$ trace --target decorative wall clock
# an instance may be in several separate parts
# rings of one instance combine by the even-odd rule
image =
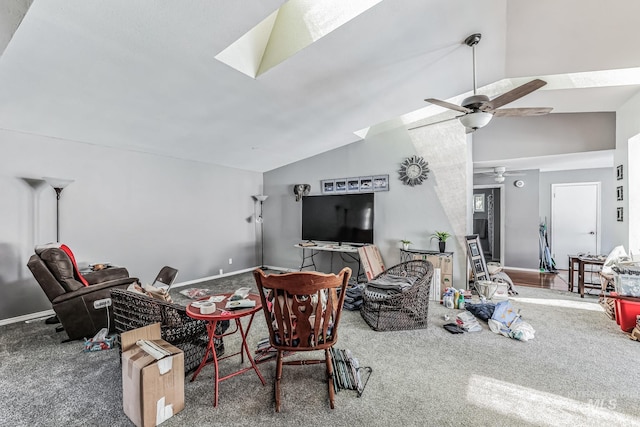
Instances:
[[[429,170],[427,162],[421,157],[417,156],[412,156],[405,159],[401,164],[399,172],[399,179],[406,185],[412,186],[421,185],[423,181],[427,179]]]

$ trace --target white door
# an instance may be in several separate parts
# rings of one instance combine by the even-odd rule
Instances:
[[[552,184],[551,235],[551,250],[552,256],[558,269],[568,269],[568,255],[575,255],[581,253],[598,254],[600,247],[600,183],[577,183],[573,184]]]

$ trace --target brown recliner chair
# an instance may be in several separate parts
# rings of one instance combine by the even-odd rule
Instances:
[[[36,247],[35,254],[30,257],[27,265],[52,304],[53,309],[70,340],[74,340],[93,337],[101,328],[109,326],[110,332],[114,331],[113,314],[111,309],[99,308],[94,308],[94,301],[110,298],[111,289],[118,288],[125,289],[129,284],[137,282],[138,278],[130,277],[126,267],[108,268],[98,271],[94,271],[80,275],[70,250],[71,257],[61,248],[47,245],[42,247]]]

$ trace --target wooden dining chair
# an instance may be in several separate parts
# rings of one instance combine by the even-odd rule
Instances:
[[[255,270],[253,274],[261,297],[263,310],[268,327],[270,344],[277,351],[276,372],[274,383],[275,407],[276,412],[280,412],[280,387],[283,365],[294,365],[325,364],[330,404],[333,410],[335,395],[332,359],[330,350],[338,340],[338,327],[348,282],[352,272],[350,268],[346,267],[336,275],[309,271],[267,275],[260,269]],[[324,359],[283,360],[283,352],[304,352],[324,350]]]

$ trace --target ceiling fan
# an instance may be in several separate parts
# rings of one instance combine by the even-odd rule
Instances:
[[[460,105],[453,104],[448,102],[432,98],[424,99],[426,101],[439,106],[463,113],[464,114],[447,120],[459,119],[468,131],[467,133],[472,132],[487,125],[493,117],[534,116],[547,114],[553,110],[549,107],[529,108],[499,108],[505,105],[525,96],[547,84],[544,80],[536,79],[515,88],[493,99],[485,95],[478,95],[476,84],[476,70],[475,47],[479,42],[481,38],[481,33],[475,33],[466,38],[464,42],[467,46],[472,47],[473,53],[473,96],[464,99]]]
[[[500,166],[499,167],[480,169],[475,169],[473,174],[478,174],[493,175],[495,182],[500,183],[505,182],[505,177],[512,176],[524,176],[524,173],[516,172],[510,172],[506,170],[506,167]]]

